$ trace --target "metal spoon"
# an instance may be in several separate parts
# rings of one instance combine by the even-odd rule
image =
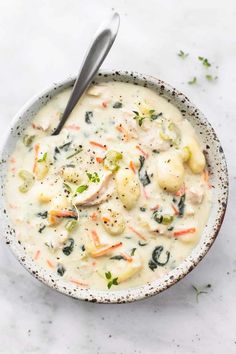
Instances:
[[[111,48],[116,37],[119,29],[120,17],[118,13],[114,13],[111,18],[107,23],[101,25],[96,33],[93,41],[88,50],[82,65],[75,83],[70,97],[61,119],[57,127],[51,135],[58,135],[63,127],[73,109],[97,73],[99,69]]]

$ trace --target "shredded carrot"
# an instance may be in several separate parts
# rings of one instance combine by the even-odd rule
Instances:
[[[74,284],[79,286],[83,286],[87,287],[88,285],[89,284],[82,281],[73,279],[70,279],[70,282]]]
[[[130,161],[130,162],[129,166],[131,170],[135,173],[136,173],[136,171],[135,166],[133,161]]]
[[[102,217],[102,220],[105,224],[105,222],[109,222],[110,220],[110,219],[106,217]]]
[[[95,230],[91,230],[93,231],[91,232],[93,241],[96,247],[100,246],[101,244],[99,237],[99,236]]]
[[[53,210],[49,211],[49,213],[51,216],[60,217],[76,217],[77,215],[77,213],[73,211],[65,210]]]
[[[96,157],[96,161],[99,163],[102,163],[104,160],[104,158],[100,157]]]
[[[122,242],[120,242],[118,243],[113,245],[97,251],[98,252],[94,252],[90,255],[92,255],[92,257],[97,258],[95,257],[100,257],[107,254],[108,253],[112,252],[115,249],[121,246],[122,244]]]
[[[116,130],[117,130],[122,133],[124,134],[124,140],[127,141],[131,138],[130,137],[127,131],[122,125],[121,123],[120,125],[116,126]]]
[[[97,213],[95,212],[93,212],[90,217],[92,217],[90,218],[94,221],[97,221]]]
[[[13,156],[10,160],[10,164],[11,162],[12,164],[16,163],[16,160]]]
[[[93,261],[92,264],[92,266],[96,266],[97,262],[95,261]]]
[[[186,188],[184,183],[181,188],[174,194],[177,196],[181,196],[185,194]]]
[[[65,125],[64,128],[68,130],[71,130],[76,131],[80,130],[80,126],[75,124],[71,124],[69,125]]]
[[[174,236],[179,236],[191,233],[195,233],[196,232],[196,228],[194,227],[192,228],[190,228],[177,231],[174,231]]]
[[[127,254],[125,253],[121,253],[122,257],[128,262],[132,262],[133,260],[133,258]]]
[[[146,240],[146,238],[131,226],[129,226],[129,229],[133,232],[139,237],[143,240]]]
[[[172,203],[171,206],[174,211],[175,215],[179,215],[179,211],[176,206]]]
[[[136,147],[142,154],[145,158],[148,158],[149,154],[148,156],[148,152],[147,154],[138,144]]]
[[[107,101],[103,101],[102,104],[102,105],[105,109],[106,107],[107,109],[108,103]]]
[[[98,147],[102,149],[107,150],[107,146],[105,145],[103,145],[94,141],[89,141],[90,144],[96,147]]]
[[[54,268],[54,267],[53,263],[49,260],[47,260],[47,263],[50,268]]]
[[[36,173],[37,169],[37,167],[38,155],[40,146],[39,144],[35,144],[34,148],[35,154],[34,164],[33,169],[33,173]]]
[[[37,250],[35,254],[34,259],[37,260],[39,258],[41,251],[39,250]]]

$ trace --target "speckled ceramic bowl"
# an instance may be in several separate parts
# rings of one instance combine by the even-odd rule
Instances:
[[[189,100],[186,96],[162,81],[152,77],[130,72],[126,72],[114,71],[116,72],[99,73],[95,82],[114,81],[118,81],[130,83],[150,88],[176,106],[182,113],[193,125],[205,149],[205,153],[211,176],[211,183],[213,187],[213,204],[210,216],[199,243],[188,258],[183,261],[182,264],[161,278],[139,287],[118,291],[102,291],[80,288],[62,280],[60,277],[42,268],[31,259],[26,253],[22,245],[18,243],[15,234],[14,228],[9,219],[5,209],[4,192],[6,173],[6,162],[13,150],[17,141],[38,110],[55,95],[64,89],[72,86],[74,82],[74,78],[66,80],[49,88],[29,101],[20,111],[15,117],[1,149],[1,169],[0,174],[2,191],[0,201],[1,223],[3,234],[13,253],[24,267],[35,277],[52,288],[72,297],[75,298],[93,302],[108,303],[118,303],[129,302],[157,294],[171,286],[181,279],[195,267],[205,255],[210,248],[216,238],[221,226],[224,216],[226,208],[228,192],[228,181],[227,168],[224,153],[215,132],[209,123],[203,115]]]

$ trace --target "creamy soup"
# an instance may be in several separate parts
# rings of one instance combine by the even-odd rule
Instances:
[[[15,228],[18,240],[25,248],[27,253],[41,266],[79,287],[87,287],[106,290],[117,290],[145,284],[161,277],[180,264],[191,252],[198,242],[208,218],[211,202],[210,188],[204,155],[195,132],[188,120],[183,118],[179,110],[150,89],[125,83],[110,82],[91,86],[75,108],[60,134],[56,136],[50,136],[57,124],[69,98],[72,89],[67,89],[50,100],[35,116],[32,122],[17,143],[15,150],[9,160],[6,193],[7,209]]]

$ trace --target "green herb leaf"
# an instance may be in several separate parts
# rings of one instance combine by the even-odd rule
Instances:
[[[186,53],[183,51],[181,49],[177,55],[181,58],[184,59],[188,57],[189,53]]]
[[[209,81],[217,80],[218,77],[217,76],[213,77],[212,75],[205,75],[205,78]]]
[[[105,273],[106,279],[108,279],[108,280],[112,278],[112,275],[110,271],[109,271]]]
[[[211,66],[211,65],[208,60],[208,59],[200,56],[198,57],[199,61],[201,61],[204,67],[205,66],[207,68]]]
[[[147,117],[142,116],[141,117],[137,111],[133,111],[135,114],[136,115],[132,118],[135,119],[137,121],[139,126],[141,127],[143,122],[143,120]]]
[[[193,77],[193,79],[189,81],[188,80],[188,84],[192,85],[197,83],[197,78],[195,77]]]
[[[117,277],[113,279],[113,285],[118,285],[118,277]]]
[[[109,271],[105,273],[105,276],[108,281],[107,286],[109,290],[112,286],[113,285],[118,285],[118,277],[114,278],[112,276],[111,272]]]
[[[87,175],[89,179],[90,182],[96,183],[100,182],[100,179],[97,173],[97,172],[92,173],[94,174],[90,173],[87,173]]]
[[[48,153],[46,151],[43,155],[43,157],[39,159],[38,160],[39,163],[44,162],[46,161]]]
[[[133,256],[134,256],[136,249],[137,248],[132,248],[131,251],[130,255]]]
[[[196,286],[192,285],[192,287],[194,290],[196,294],[196,301],[198,304],[199,300],[199,295],[203,294],[207,294],[207,291],[205,291],[202,289],[198,289]],[[205,287],[208,287],[209,289],[209,284]]]
[[[88,189],[88,185],[83,185],[79,186],[76,190],[77,193],[82,193],[86,190]]]

